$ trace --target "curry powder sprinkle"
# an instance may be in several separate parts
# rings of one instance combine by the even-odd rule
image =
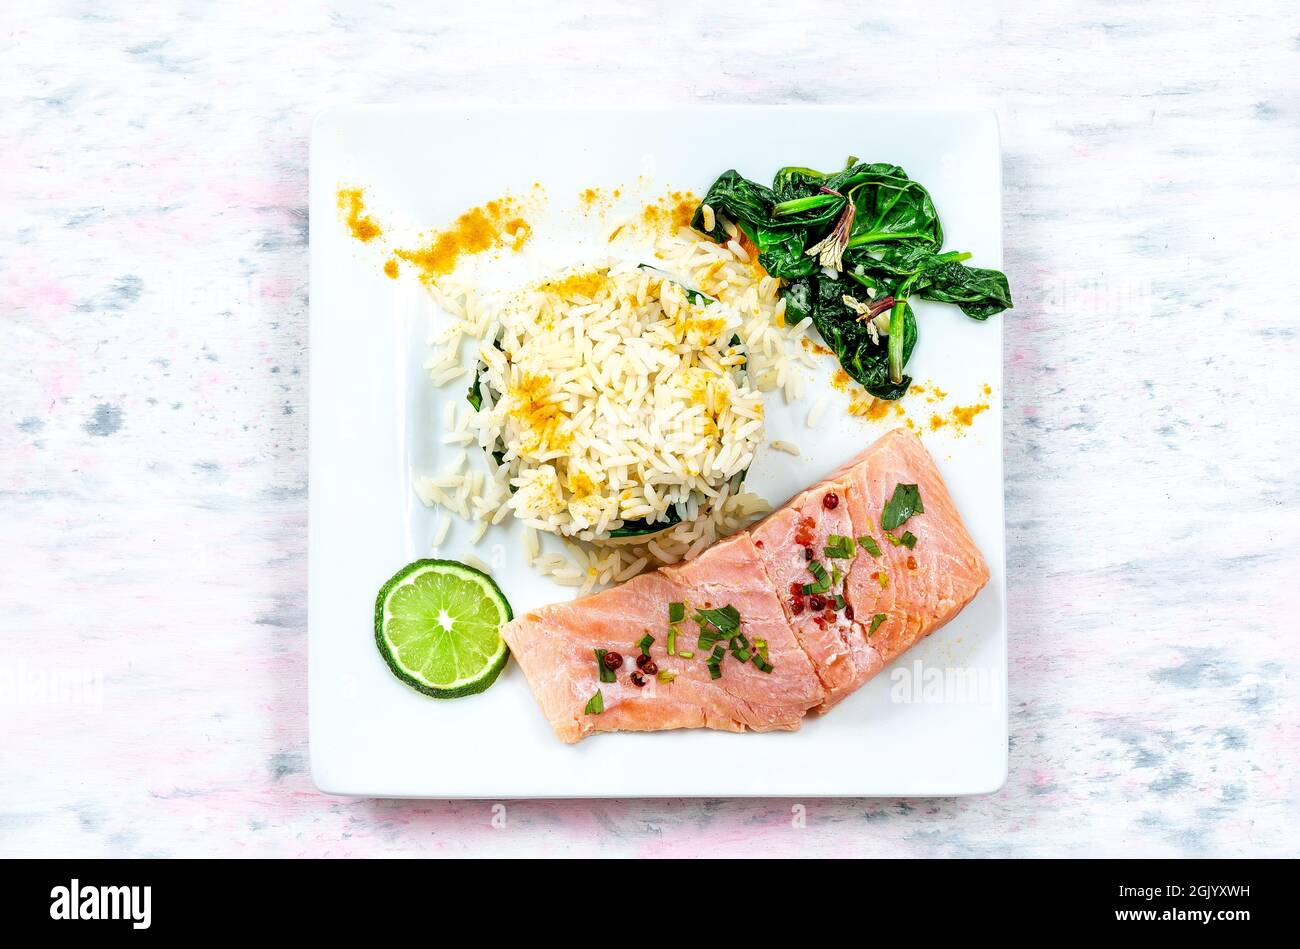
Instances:
[[[365,206],[362,188],[343,188],[337,192],[337,206],[344,215],[345,221],[353,237],[363,242],[368,242],[382,235],[381,229],[374,219],[365,214]]]
[[[416,249],[396,250],[396,256],[414,265],[422,281],[429,282],[453,272],[462,256],[482,253],[495,247],[507,246],[516,251],[522,248],[532,234],[531,228],[523,218],[517,215],[514,202],[507,198],[487,202],[483,206],[473,208],[461,214],[449,228],[435,234],[425,246]]]

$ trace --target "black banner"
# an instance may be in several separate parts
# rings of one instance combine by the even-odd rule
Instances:
[[[783,912],[805,914],[819,907],[841,907],[871,931],[881,926],[913,928],[920,938],[957,931],[984,939],[1004,933],[1114,933],[1233,936],[1289,920],[1282,899],[1290,894],[1294,865],[1286,861],[822,861],[816,866],[709,868],[701,861],[612,863],[599,869],[549,860],[546,867],[505,869],[483,860],[433,865],[426,861],[124,861],[40,860],[1,862],[0,910],[4,920],[53,932],[75,928],[81,936],[199,933],[204,935],[336,934],[342,924],[412,925],[411,935],[464,921],[488,932],[501,921],[533,919],[543,926],[567,909],[595,926],[607,909],[615,926],[624,909],[647,926],[659,926],[665,913],[680,934],[695,914],[706,915],[716,929],[720,913],[749,927]]]

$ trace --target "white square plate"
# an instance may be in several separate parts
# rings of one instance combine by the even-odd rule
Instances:
[[[885,111],[851,108],[750,108],[575,111],[346,107],[319,116],[311,144],[310,246],[311,250],[309,704],[312,773],[319,788],[330,793],[384,797],[813,796],[947,795],[992,792],[1005,780],[1007,755],[1005,561],[1001,443],[1002,316],[977,324],[949,305],[916,303],[921,338],[907,370],[919,381],[933,381],[960,402],[987,401],[990,406],[965,433],[930,432],[924,399],[905,401],[993,575],[987,587],[957,619],[910,651],[825,717],[810,715],[795,733],[736,734],[700,731],[602,735],[570,747],[556,740],[513,662],[488,692],[454,702],[430,700],[394,679],[372,641],[376,590],[403,564],[429,555],[437,515],[415,499],[413,479],[440,467],[448,453],[437,432],[445,399],[464,400],[463,384],[436,391],[421,368],[437,313],[414,279],[386,279],[379,253],[351,237],[335,209],[339,186],[363,185],[375,218],[414,229],[434,228],[504,191],[523,194],[540,181],[555,208],[587,187],[650,183],[652,189],[682,188],[700,194],[727,167],[764,182],[783,164],[838,168],[849,154],[899,164],[931,191],[943,221],[946,248],[971,251],[973,265],[1001,268],[1001,163],[996,118],[983,111]],[[802,446],[802,457],[762,452],[746,483],[775,504],[823,476],[887,429],[889,423],[849,417],[844,396],[828,387],[835,360],[826,357],[800,405],[768,396],[768,439],[788,439]],[[489,562],[516,612],[573,595],[525,566],[514,528],[493,527],[478,548],[469,547],[469,527],[458,524],[438,554],[455,559],[470,551]],[[519,257],[540,269],[581,263],[537,239]],[[809,405],[823,390],[833,397],[817,431],[805,427]]]

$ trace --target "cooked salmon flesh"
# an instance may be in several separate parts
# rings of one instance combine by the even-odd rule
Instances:
[[[571,743],[598,731],[709,728],[732,731],[796,730],[809,709],[824,712],[858,688],[904,651],[954,617],[988,581],[987,565],[963,525],[932,460],[917,437],[904,428],[886,434],[831,476],[800,494],[758,524],[715,545],[691,561],[665,567],[591,596],[530,611],[503,627],[503,634],[558,738]],[[907,518],[887,532],[881,525],[890,504]],[[617,653],[624,661],[602,675],[599,651]]]

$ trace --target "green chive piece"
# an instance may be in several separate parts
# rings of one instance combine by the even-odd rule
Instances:
[[[803,584],[802,589],[804,595],[824,593],[830,590],[832,583],[831,577],[823,565],[816,561],[812,561],[807,564],[808,570],[816,577],[816,582],[812,584]]]
[[[726,652],[725,647],[721,645],[717,645],[714,649],[711,655],[707,661],[712,664],[720,664],[725,657]]]
[[[910,550],[915,548],[918,539],[909,530],[902,535],[901,544]]]
[[[872,557],[881,557],[881,551],[875,539],[868,535],[864,535],[858,538],[858,542]]]
[[[697,648],[703,651],[711,650],[718,639],[714,636],[708,635],[702,632],[697,641]]]
[[[589,715],[598,715],[602,713],[604,709],[602,692],[599,688],[592,697],[588,701],[584,709],[584,714]]]
[[[658,672],[656,678],[663,683],[670,683],[674,681],[676,677],[676,673],[663,669]]]
[[[899,546],[902,544],[901,540],[895,537],[888,531],[883,531],[885,538],[894,546]]]
[[[655,642],[654,637],[647,633],[635,644],[639,648],[643,655],[648,655],[650,646]]]
[[[760,656],[766,661],[768,657],[768,642],[764,639],[755,639],[754,644],[755,648]]]
[[[666,650],[668,655],[672,656],[676,655],[676,638],[679,631],[676,625],[670,625],[666,641]]]
[[[693,658],[696,654],[692,651],[681,651],[677,653],[678,657],[688,659]]]
[[[832,534],[827,537],[827,543],[824,549],[825,556],[834,559],[851,559],[855,556],[856,548],[853,538],[840,535]]]
[[[710,677],[713,680],[720,678],[722,673],[719,664],[710,662],[708,666]]]
[[[872,618],[867,636],[869,637],[876,632],[880,625],[884,623],[887,618],[887,614],[883,613],[877,613]]]
[[[834,608],[837,610],[843,610],[846,605],[846,599],[841,595],[837,594],[834,598]]]
[[[668,604],[669,612],[669,623],[674,624],[682,622],[685,618],[685,604],[682,602],[672,602]]]
[[[599,681],[607,683],[611,683],[616,681],[616,675],[614,671],[607,668],[604,663],[604,657],[608,651],[604,649],[595,649],[594,651],[598,665],[599,673]]]
[[[771,673],[774,667],[762,656],[758,654],[755,654],[752,659],[753,664],[761,671],[765,673]]]

